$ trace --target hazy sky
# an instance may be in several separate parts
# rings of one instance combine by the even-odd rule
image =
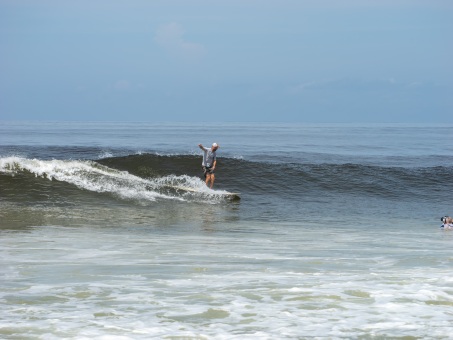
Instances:
[[[180,121],[382,122],[420,122],[424,123],[453,122],[453,0],[312,0],[218,0],[88,0],[0,0],[0,119],[77,120]]]

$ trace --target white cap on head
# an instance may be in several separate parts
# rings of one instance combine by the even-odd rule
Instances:
[[[218,147],[218,144],[217,143],[213,143],[212,146],[213,147]]]

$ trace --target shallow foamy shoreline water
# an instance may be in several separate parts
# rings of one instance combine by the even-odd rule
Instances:
[[[43,226],[3,233],[1,246],[3,287],[1,292],[2,310],[0,332],[4,337],[63,338],[95,338],[107,335],[133,339],[154,337],[237,338],[351,337],[376,336],[448,337],[453,330],[451,323],[451,308],[453,301],[450,246],[453,241],[453,232],[428,232],[419,227],[409,233],[401,229],[384,232],[367,228],[355,233],[353,228],[341,227],[335,231],[301,225],[256,223],[252,224],[227,224],[213,228],[199,229],[195,226],[111,228]]]

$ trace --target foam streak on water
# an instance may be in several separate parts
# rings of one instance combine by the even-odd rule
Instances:
[[[11,336],[42,338],[50,336],[61,338],[101,338],[105,335],[120,339],[140,339],[174,337],[230,339],[317,337],[341,337],[380,336],[447,337],[452,334],[453,281],[451,274],[453,234],[442,232],[433,235],[415,227],[412,235],[396,230],[382,240],[373,229],[355,236],[348,228],[334,231],[286,225],[284,230],[270,225],[236,225],[222,225],[223,230],[175,230],[144,227],[140,229],[102,228],[35,227],[24,231],[11,231],[2,235],[0,276],[2,281],[0,321],[0,335],[4,338]],[[422,236],[434,251],[427,252],[417,242]],[[22,242],[16,241],[19,233]]]

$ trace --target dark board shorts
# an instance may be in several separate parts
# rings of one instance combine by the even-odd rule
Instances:
[[[204,176],[205,178],[207,175],[208,174],[212,174],[214,173],[214,169],[213,171],[212,167],[203,167],[205,166],[202,167]]]

